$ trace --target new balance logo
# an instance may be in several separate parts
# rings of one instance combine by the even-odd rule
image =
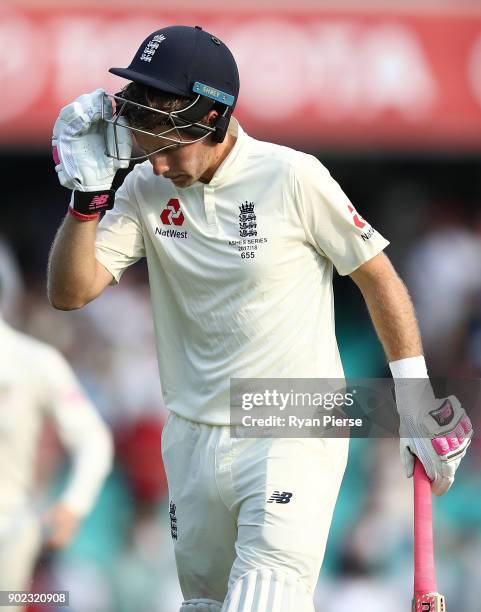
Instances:
[[[454,409],[449,399],[446,399],[443,403],[438,409],[434,410],[429,413],[441,427],[450,424],[454,417]]]
[[[91,210],[96,210],[100,208],[104,208],[108,202],[110,195],[111,194],[103,194],[101,195],[97,195],[93,197],[88,207]]]
[[[289,492],[280,492],[276,490],[267,501],[267,503],[273,503],[286,504],[290,502],[293,495],[293,493]]]

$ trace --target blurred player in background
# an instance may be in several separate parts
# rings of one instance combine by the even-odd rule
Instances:
[[[446,492],[472,435],[469,421],[456,399],[436,400],[429,386],[417,324],[408,293],[383,251],[388,243],[360,216],[324,166],[310,155],[250,138],[232,116],[239,92],[239,77],[233,55],[219,39],[198,27],[172,26],[152,33],[142,44],[129,67],[110,71],[132,82],[114,96],[99,90],[82,96],[62,109],[54,128],[54,156],[60,183],[73,190],[69,211],[55,239],[49,266],[49,297],[56,309],[78,309],[101,294],[107,285],[117,283],[125,269],[143,257],[147,259],[156,330],[160,373],[166,406],[171,412],[163,433],[163,457],[168,479],[171,528],[180,583],[185,600],[180,612],[312,612],[315,587],[349,450],[347,439],[230,438],[229,389],[230,378],[344,378],[335,336],[332,281],[334,266],[341,275],[350,275],[362,292],[396,380],[397,403],[404,435],[400,448],[408,477],[412,474],[413,452],[421,457],[438,495]],[[132,132],[143,163],[137,165],[114,196],[113,181],[116,171],[127,167],[131,158]],[[417,398],[413,403],[410,378],[425,379]]]
[[[0,318],[0,591],[29,590],[35,560],[43,548],[60,549],[72,541],[81,520],[91,509],[105,478],[110,471],[112,459],[112,445],[110,433],[79,385],[73,372],[63,357],[56,349],[17,331]],[[58,499],[43,512],[37,507],[33,497],[40,438],[46,418],[51,422],[72,460],[71,470],[64,490]],[[20,610],[18,606],[5,610]]]

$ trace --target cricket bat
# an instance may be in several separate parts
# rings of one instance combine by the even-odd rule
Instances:
[[[432,518],[432,503],[431,484],[422,464],[417,458],[414,469],[414,594],[412,604],[412,612],[446,612],[445,598],[437,592],[436,576],[434,561],[433,531]]]

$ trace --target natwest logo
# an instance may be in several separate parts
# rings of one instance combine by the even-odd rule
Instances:
[[[184,222],[184,216],[180,208],[180,204],[178,199],[170,199],[166,207],[162,212],[160,216],[161,221],[165,225],[171,225],[182,226]]]
[[[366,226],[366,222],[365,221],[357,212],[351,205],[348,205],[349,210],[353,218],[353,221],[356,227],[362,229]]]

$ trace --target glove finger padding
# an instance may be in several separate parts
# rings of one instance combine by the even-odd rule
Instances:
[[[454,480],[455,472],[462,458],[459,459],[456,466],[450,465],[443,466],[443,475],[441,476],[437,475],[434,481],[431,486],[432,491],[436,496],[440,496],[447,492],[453,484]]]
[[[93,192],[110,190],[117,169],[127,167],[129,162],[116,160],[106,155],[106,127],[111,125],[102,120],[102,107],[105,118],[110,119],[113,115],[112,103],[101,88],[89,94],[84,94],[68,105],[62,108],[54,126],[52,142],[54,159],[59,180],[62,185],[68,188],[86,192]],[[130,158],[132,144],[131,133],[124,118],[119,118],[119,123],[122,127],[117,128],[119,150],[126,159]]]
[[[406,454],[409,450],[421,460],[428,475],[432,482],[432,490],[434,494],[441,495],[449,489],[453,482],[456,471],[469,446],[473,432],[471,422],[456,397],[450,395],[447,399],[437,400],[438,404],[432,410],[416,415],[412,413],[400,413],[401,457],[408,476],[412,475],[411,465]]]
[[[60,111],[59,116],[54,126],[53,137],[58,138],[62,135],[79,136],[88,133],[93,124],[98,122],[102,117],[102,107],[105,119],[111,119],[113,115],[113,107],[111,101],[105,94],[104,89],[98,89],[93,92],[79,96],[71,103],[63,107]]]

